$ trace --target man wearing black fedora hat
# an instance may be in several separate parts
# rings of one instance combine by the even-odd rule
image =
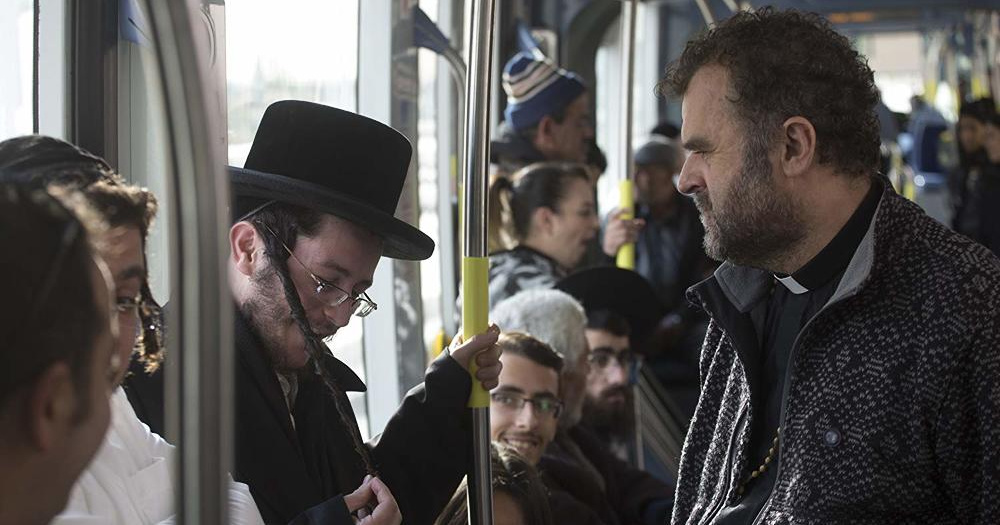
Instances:
[[[354,372],[333,356],[322,342],[348,323],[352,315],[367,316],[378,307],[365,293],[381,256],[415,261],[429,257],[434,247],[432,240],[414,227],[393,217],[410,160],[411,146],[402,135],[381,123],[355,114],[307,102],[285,101],[270,105],[262,119],[244,169],[231,168],[234,224],[230,231],[230,283],[238,309],[236,320],[236,452],[234,478],[248,484],[267,523],[354,523],[351,514],[365,514],[374,506],[375,523],[398,523],[399,513],[410,523],[431,523],[456,489],[469,466],[472,421],[465,406],[472,385],[467,366],[474,355],[480,368],[477,377],[488,390],[497,384],[500,366],[496,349],[496,328],[454,347],[430,365],[424,383],[411,391],[374,444],[363,443],[345,391],[363,391],[365,386]]]

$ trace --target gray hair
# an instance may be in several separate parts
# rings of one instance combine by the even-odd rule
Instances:
[[[585,311],[578,301],[568,294],[561,291],[549,289],[532,289],[522,291],[496,304],[490,313],[490,320],[497,324],[503,332],[523,332],[549,345],[564,357],[564,371],[571,371],[579,361],[581,354],[586,351],[586,341],[585,337],[586,319]]]

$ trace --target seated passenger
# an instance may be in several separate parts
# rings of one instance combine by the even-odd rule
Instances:
[[[77,217],[40,187],[4,182],[0,171],[0,304],[0,510],[0,525],[44,525],[65,506],[73,484],[99,448],[110,419],[109,400],[114,378],[124,366],[115,353],[110,282],[106,265],[94,254],[88,227],[99,222]]]
[[[156,364],[160,357],[160,336],[150,327],[158,308],[149,291],[144,249],[149,228],[157,209],[156,197],[146,189],[128,184],[101,159],[64,141],[44,136],[27,136],[0,142],[0,165],[10,176],[54,184],[78,194],[109,227],[105,240],[105,258],[113,280],[119,332],[116,343],[117,360],[127,364],[133,352],[137,350],[145,361]],[[65,511],[51,523],[62,525],[75,523],[150,524],[171,520],[174,513],[174,486],[176,478],[172,447],[137,418],[120,385],[128,369],[122,367],[115,376],[111,407],[111,426],[97,455],[77,481]],[[230,511],[232,523],[263,523],[245,484],[230,484]]]
[[[526,333],[544,342],[563,355],[564,367],[560,377],[560,397],[566,406],[559,420],[556,434],[539,464],[547,486],[552,490],[563,490],[590,506],[605,523],[622,523],[663,524],[669,519],[673,498],[673,489],[647,473],[632,467],[614,456],[593,432],[579,425],[587,376],[589,351],[585,336],[586,316],[580,304],[566,293],[556,290],[527,290],[501,302],[492,309],[490,317],[508,330]]]
[[[490,254],[489,297],[490,307],[524,289],[550,288],[574,268],[586,252],[589,241],[597,235],[599,225],[593,191],[590,185],[587,170],[583,165],[560,163],[541,163],[526,167],[511,178],[498,178],[490,188],[490,207],[491,221],[500,221],[518,242],[513,249]]]
[[[634,456],[635,432],[634,379],[638,372],[637,355],[643,352],[646,341],[662,317],[663,307],[648,281],[633,271],[610,267],[583,270],[557,283],[556,288],[571,295],[583,305],[587,315],[586,338],[589,348],[589,373],[587,377],[581,423],[593,431],[620,459],[627,460]]]
[[[383,432],[368,445],[363,440],[346,392],[365,390],[364,382],[323,343],[353,318],[375,313],[376,305],[366,294],[382,256],[410,260],[426,259],[433,252],[433,241],[414,227],[393,217],[410,161],[411,145],[400,133],[378,122],[346,111],[303,101],[283,101],[272,104],[262,117],[244,169],[231,168],[234,223],[230,230],[229,282],[235,304],[235,479],[247,483],[266,523],[354,523],[353,515],[373,506],[375,523],[400,523],[401,515],[410,523],[433,523],[470,467],[471,415],[466,405],[473,384],[467,368],[476,355],[477,379],[487,390],[495,386],[500,367],[497,352],[492,349],[499,331],[495,328],[453,348],[431,364],[423,383],[410,392]]]
[[[553,525],[554,521],[548,504],[546,490],[534,468],[513,450],[493,443],[491,452],[494,525]],[[435,525],[468,525],[467,486],[464,480],[435,523]]]

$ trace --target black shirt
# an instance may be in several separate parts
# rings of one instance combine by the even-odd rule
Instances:
[[[745,365],[757,367],[759,380],[751,386],[752,415],[749,454],[746,467],[739,477],[744,492],[736,502],[721,509],[715,520],[716,524],[752,524],[769,497],[776,479],[781,450],[780,443],[766,469],[757,479],[751,479],[751,472],[758,469],[769,455],[781,421],[782,402],[791,352],[802,329],[826,304],[834,294],[846,269],[872,222],[884,187],[881,180],[875,178],[864,199],[838,234],[810,261],[790,276],[776,275],[770,295],[749,312],[757,333],[758,347],[749,353],[756,361]]]

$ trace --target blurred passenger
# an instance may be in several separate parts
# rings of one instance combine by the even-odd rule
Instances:
[[[600,166],[602,154],[594,141],[594,132],[590,110],[589,94],[583,80],[576,74],[558,67],[548,58],[535,54],[520,52],[508,61],[503,72],[503,86],[507,96],[507,104],[497,138],[491,142],[491,161],[496,167],[492,180],[517,178],[513,175],[530,164],[548,161],[580,163],[590,166]],[[594,236],[583,255],[566,269],[573,270],[580,264],[598,264],[602,262],[601,257],[613,256],[619,246],[610,251],[602,245],[598,236]],[[517,240],[501,230],[499,221],[492,220],[488,226],[488,249],[489,253],[514,248]],[[619,224],[620,220],[615,213],[608,221],[608,227],[623,228],[632,224]],[[593,193],[599,172],[591,171],[588,178],[591,182]]]
[[[105,259],[113,281],[119,331],[116,343],[117,360],[127,364],[134,351],[155,370],[162,358],[160,336],[155,325],[159,309],[149,291],[144,248],[150,226],[157,209],[156,197],[147,190],[127,183],[102,159],[62,140],[37,135],[16,138],[0,143],[0,167],[13,177],[56,186],[81,198],[109,228],[105,236]],[[60,525],[91,523],[95,520],[110,524],[152,524],[172,520],[174,513],[174,486],[176,482],[173,447],[138,420],[120,385],[128,370],[123,366],[114,378],[115,389],[111,398],[111,424],[100,451],[77,481],[65,510],[51,523]],[[263,523],[245,484],[230,484],[230,512],[233,523]]]
[[[988,114],[984,128],[983,139],[983,148],[986,157],[981,176],[975,190],[979,210],[978,231],[974,238],[990,249],[995,254],[1000,255],[1000,114],[994,112]]]
[[[548,504],[548,496],[535,468],[513,450],[503,446],[498,446],[494,443],[491,447],[493,503],[493,525],[551,525],[555,523]],[[461,485],[436,521],[434,525],[468,525],[467,485],[464,479]],[[561,515],[559,523],[567,523]]]
[[[703,245],[704,230],[693,200],[681,194],[675,184],[675,176],[680,173],[685,156],[678,142],[654,134],[634,155],[638,207],[637,214],[645,223],[636,240],[636,271],[652,284],[667,313],[659,322],[650,342],[650,365],[664,387],[670,391],[688,419],[692,416],[698,395],[698,359],[707,324],[707,317],[701,310],[691,307],[685,295],[687,289],[711,275],[716,265],[705,253]]]
[[[97,451],[110,421],[109,399],[114,381],[125,365],[115,351],[116,326],[113,322],[111,284],[106,265],[96,256],[88,228],[99,223],[98,219],[76,216],[39,186],[5,182],[0,183],[0,277],[0,320],[0,522],[5,525],[44,525],[65,506],[74,482]]]
[[[363,442],[346,391],[364,391],[365,385],[350,368],[333,356],[324,342],[356,316],[366,316],[378,307],[366,294],[381,256],[418,261],[431,255],[434,242],[416,228],[393,217],[410,161],[411,146],[400,133],[372,119],[321,105],[294,100],[273,103],[263,115],[244,169],[231,168],[234,225],[230,228],[230,285],[235,303],[235,478],[248,484],[266,523],[354,523],[355,517],[371,513],[364,523],[433,523],[470,467],[471,417],[465,406],[472,384],[467,367],[475,354],[479,366],[477,378],[487,390],[495,386],[500,366],[494,346],[498,330],[494,328],[464,343],[457,340],[445,354],[431,364],[423,384],[413,389],[372,445]]]
[[[674,123],[670,121],[662,121],[655,125],[650,132],[651,135],[658,135],[673,140],[679,140],[680,136],[680,128]]]
[[[990,164],[985,147],[985,137],[988,121],[996,112],[992,99],[980,99],[962,106],[957,126],[959,149],[959,165],[951,180],[952,201],[954,208],[953,229],[974,239],[979,239],[980,221],[983,210],[981,204],[982,176]]]
[[[560,417],[555,436],[538,464],[549,490],[560,490],[589,505],[601,520],[610,524],[665,524],[672,505],[673,489],[647,473],[634,468],[617,458],[593,432],[580,425],[589,368],[589,351],[585,334],[586,316],[580,304],[568,294],[557,290],[525,290],[497,304],[489,315],[506,330],[525,333],[549,345],[563,356],[564,364],[559,387],[560,397],[565,407]]]
[[[691,41],[660,83],[660,90],[682,98],[682,138],[689,153],[680,177],[680,190],[695,197],[706,231],[705,246],[710,256],[724,262],[714,276],[689,292],[712,317],[701,357],[702,392],[683,450],[673,523],[992,523],[1000,512],[1000,446],[1000,333],[1000,262],[985,249],[945,228],[901,196],[877,173],[880,139],[874,108],[878,98],[867,61],[819,15],[765,8],[733,15]]]
[[[588,242],[596,236],[599,226],[593,192],[590,185],[586,168],[581,164],[561,163],[539,163],[526,167],[510,178],[496,179],[490,189],[490,207],[491,222],[502,223],[504,228],[516,242],[512,249],[490,254],[489,288],[490,306],[524,289],[549,288],[576,266],[585,253]]]

